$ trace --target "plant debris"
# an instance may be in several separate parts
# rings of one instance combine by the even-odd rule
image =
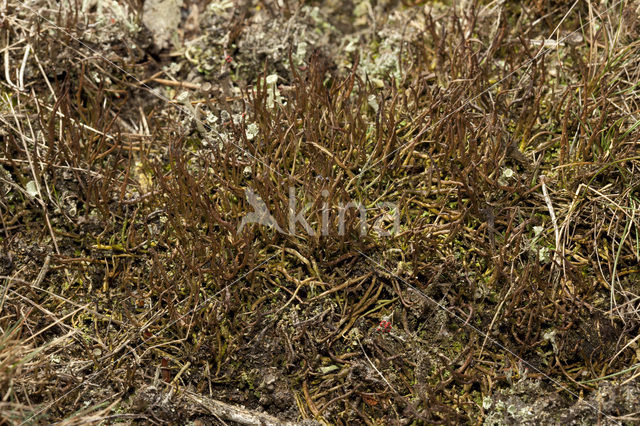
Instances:
[[[0,414],[2,423],[140,423],[245,424],[582,423],[630,424],[639,420],[640,231],[639,2],[432,2],[355,0],[347,2],[193,0],[52,2],[7,0],[2,11],[0,101]]]

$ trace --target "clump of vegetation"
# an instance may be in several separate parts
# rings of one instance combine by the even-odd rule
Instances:
[[[161,2],[69,2],[55,7],[44,1],[7,3],[1,42],[5,67],[0,92],[0,311],[0,410],[3,422],[220,422],[427,423],[531,421],[545,411],[545,421],[632,421],[637,413],[639,244],[638,59],[638,4],[468,2],[464,5],[362,1],[340,9],[330,2],[257,1],[166,1],[183,15],[158,22]]]

